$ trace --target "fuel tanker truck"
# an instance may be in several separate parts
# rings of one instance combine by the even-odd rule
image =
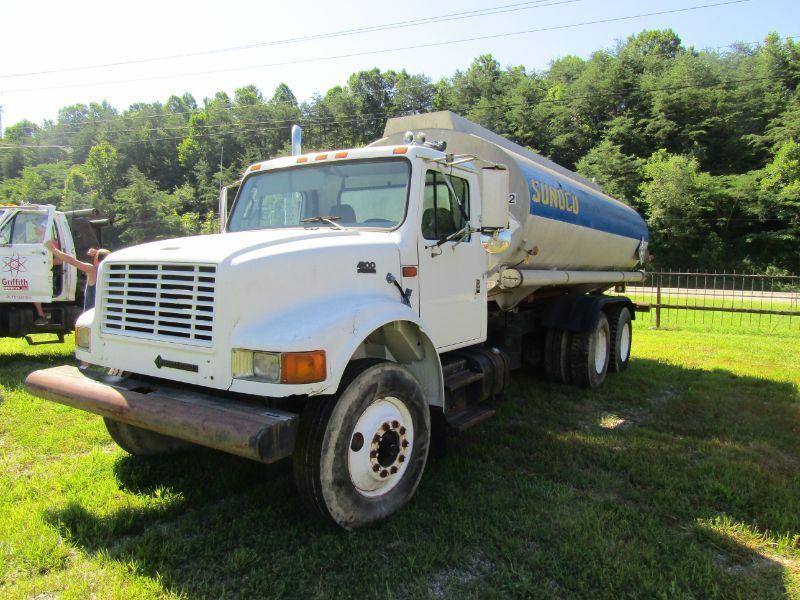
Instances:
[[[540,370],[550,380],[592,389],[628,366],[635,305],[623,295],[604,295],[604,290],[643,280],[649,233],[641,216],[588,180],[449,111],[390,118],[383,137],[364,148],[302,153],[299,127],[292,130],[292,155],[249,165],[239,182],[220,191],[221,233],[160,241],[115,251],[100,266],[96,308],[81,315],[76,326],[76,357],[89,368],[55,367],[30,373],[26,385],[35,395],[101,415],[112,439],[133,455],[160,455],[202,445],[268,464],[291,456],[299,495],[312,511],[348,530],[383,520],[406,504],[417,488],[432,446],[439,448],[446,431],[467,429],[492,416],[514,370]],[[228,210],[228,195],[236,188],[235,198]]]

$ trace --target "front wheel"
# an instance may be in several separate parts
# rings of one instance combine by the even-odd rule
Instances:
[[[300,496],[313,511],[346,529],[354,529],[385,519],[407,503],[416,489],[425,466],[430,438],[430,416],[420,385],[411,373],[400,365],[388,362],[366,365],[355,362],[346,375],[339,393],[335,396],[310,400],[301,416],[294,456],[294,474]]]

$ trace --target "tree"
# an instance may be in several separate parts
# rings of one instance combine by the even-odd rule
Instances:
[[[640,188],[640,200],[646,211],[647,219],[652,235],[652,251],[662,266],[681,267],[696,264],[707,264],[703,251],[709,243],[710,230],[704,219],[709,211],[706,194],[709,183],[706,175],[701,172],[697,160],[686,156],[672,155],[661,149],[647,161],[643,168],[643,182]]]
[[[89,184],[106,202],[112,198],[122,178],[120,171],[121,163],[117,149],[108,143],[102,143],[92,147],[85,162],[85,175]]]
[[[594,179],[608,194],[632,205],[636,197],[641,180],[641,168],[643,161],[633,156],[623,153],[621,146],[608,140],[604,140],[592,149],[582,158],[578,161],[576,169],[580,174],[589,179]]]
[[[127,185],[116,192],[114,196],[114,215],[117,227],[119,242],[125,245],[131,245],[153,240],[178,236],[186,233],[186,222],[179,213],[180,205],[179,200],[175,195],[162,191],[140,171],[135,167],[131,167],[126,176]]]

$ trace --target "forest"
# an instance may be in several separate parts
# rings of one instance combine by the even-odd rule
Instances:
[[[386,117],[449,109],[597,181],[610,194],[634,206],[648,221],[655,267],[800,274],[800,43],[771,34],[762,43],[701,50],[685,46],[673,30],[647,30],[587,57],[563,56],[541,71],[499,64],[491,54],[480,55],[466,68],[436,82],[424,75],[374,69],[353,73],[346,82],[300,103],[285,83],[269,94],[253,84],[198,101],[189,94],[171,96],[164,102],[140,102],[121,110],[104,101],[62,107],[56,118],[39,124],[24,120],[8,127],[0,144],[0,202],[47,203],[66,209],[96,206],[117,223],[108,245],[118,247],[165,237],[215,232],[218,188],[237,179],[247,164],[289,153],[290,125],[302,125],[304,151],[361,146],[381,136]]]

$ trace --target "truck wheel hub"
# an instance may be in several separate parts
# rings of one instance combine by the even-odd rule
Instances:
[[[349,447],[348,466],[351,480],[360,493],[369,497],[379,496],[388,492],[400,481],[407,467],[413,446],[413,427],[410,413],[402,401],[394,397],[385,397],[376,400],[366,408],[360,417],[352,433]],[[368,442],[362,444],[356,443],[362,439]]]

